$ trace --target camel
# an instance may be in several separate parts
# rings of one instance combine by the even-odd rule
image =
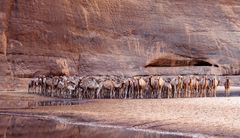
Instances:
[[[190,79],[188,77],[184,77],[183,80],[183,84],[184,96],[183,97],[187,98],[189,94],[187,93],[189,93],[188,89],[189,91],[189,87]]]
[[[38,83],[40,89],[38,93],[38,94],[43,95],[43,94],[45,90],[45,76],[41,76],[37,79],[39,80]]]
[[[139,80],[139,91],[140,93],[139,94],[140,98],[144,98],[144,96],[143,96],[146,89],[147,84],[145,80],[141,77]]]
[[[179,78],[174,78],[172,79],[171,79],[170,83],[172,87],[172,94],[174,98],[177,98],[179,94],[178,93],[178,87],[177,89],[179,82]]]
[[[167,96],[168,99],[172,97],[173,97],[172,92],[172,85],[170,83],[166,82],[163,84],[164,91],[166,92]]]
[[[124,79],[123,82],[122,88],[120,92],[120,98],[125,98],[126,99],[129,92],[129,86],[130,88],[129,84],[130,86],[129,81],[129,79]]]
[[[67,88],[66,88],[68,92],[68,96],[69,94],[70,98],[74,98],[79,97],[79,95],[78,91],[79,93],[78,89],[79,91],[78,86],[79,82],[81,78],[76,76],[72,76],[74,77],[69,77],[68,80]]]
[[[172,87],[172,94],[174,98],[176,98],[174,97],[178,94],[176,94],[177,92],[176,87],[177,83],[177,79],[176,78],[172,78],[170,81],[170,83]]]
[[[211,78],[211,83],[210,88],[211,86],[211,93],[212,91],[211,96],[216,97],[216,91],[218,84],[219,86],[219,81],[216,77],[216,75],[212,80]]]
[[[65,92],[63,92],[65,88],[65,83],[67,78],[65,78],[61,76],[58,81],[58,83],[56,87],[56,93],[57,97],[64,97],[63,93]]]
[[[147,84],[145,80],[141,77],[139,77],[135,76],[134,78],[133,76],[134,83],[135,89],[134,87],[135,93],[136,98],[140,99],[145,97],[143,96],[146,89]]]
[[[200,96],[201,97],[206,97],[207,96],[207,92],[209,88],[209,81],[207,77],[205,76],[203,77],[202,78],[199,82]]]
[[[58,76],[54,76],[52,80],[52,91],[51,95],[52,97],[56,97],[57,95],[57,88],[59,81],[59,77]]]
[[[189,98],[193,97],[194,93],[194,90],[193,79],[191,75],[189,78],[188,88],[189,88],[188,96]]]
[[[73,95],[75,90],[76,90],[77,83],[76,85],[74,82],[70,81],[67,82],[66,91],[66,97],[64,98],[72,98]]]
[[[113,81],[115,94],[115,98],[123,98],[122,95],[123,87],[124,83],[123,85],[123,80],[119,78],[117,79],[116,79]]]
[[[121,97],[126,99],[129,98],[135,98],[134,89],[135,85],[133,84],[135,83],[133,78],[127,78],[123,80],[122,91],[121,89],[122,93],[121,91],[122,95],[121,93],[122,96]]]
[[[182,81],[182,76],[177,76],[177,78],[174,78],[170,80],[170,84],[172,85],[172,94],[174,98],[180,98],[181,96],[181,92],[183,84]]]
[[[52,79],[53,81],[52,77],[50,78],[51,77],[46,77],[45,84],[45,92],[47,95],[45,96],[51,96],[51,95],[53,84]]]
[[[226,80],[224,84],[225,90],[225,95],[226,97],[230,96],[230,82],[229,78],[226,78]]]
[[[37,79],[35,78],[31,80],[30,81],[28,85],[28,93],[36,93],[37,83]]]
[[[188,97],[194,97],[198,95],[199,89],[199,85],[198,78],[194,76],[190,76],[189,79],[189,93]]]
[[[159,77],[157,76],[150,76],[149,79],[149,84],[150,88],[151,98],[156,98],[154,97],[158,96],[159,86]]]
[[[158,87],[159,85],[158,91],[159,89],[158,94],[158,98],[159,100],[162,96],[162,90],[165,83],[165,82],[162,77],[159,77],[158,80]]]
[[[129,82],[132,82],[133,91],[131,91],[133,92],[129,91],[130,97],[133,96],[131,97],[138,99],[136,98],[140,98],[139,92],[140,94],[139,81],[140,77],[135,77],[137,76],[130,78],[131,81]]]
[[[98,93],[99,85],[95,79],[94,78],[86,77],[87,78],[83,78],[79,86],[80,87],[83,89],[82,96],[83,94],[83,98],[95,98],[95,94],[96,94],[96,98],[101,98],[101,96],[99,92]],[[80,94],[79,98],[81,96]]]
[[[182,76],[178,76],[177,79],[177,88],[176,86],[177,93],[177,97],[180,98],[181,97],[181,93],[183,85],[182,79],[184,78]]]
[[[98,93],[103,93],[101,94],[103,98],[108,97],[108,95],[110,99],[115,98],[114,83],[111,79],[107,80],[109,79],[106,80],[100,83],[100,86],[97,93],[100,94]],[[109,92],[109,96],[108,94]]]
[[[31,80],[30,81],[28,85],[28,93],[34,93],[38,94],[42,92],[43,90],[42,85],[43,81],[41,80],[44,80],[40,77],[36,77],[38,78],[34,78]]]

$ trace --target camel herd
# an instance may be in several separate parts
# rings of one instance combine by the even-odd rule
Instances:
[[[150,76],[135,76],[131,77],[113,76],[87,76],[83,77],[73,76],[41,76],[34,78],[29,82],[28,89],[28,93],[33,93],[45,96],[53,97],[66,98],[93,99],[115,98],[122,99],[127,99],[158,98],[179,98],[202,97],[216,97],[216,89],[220,82],[216,76],[178,76],[171,78],[164,78],[155,74]],[[226,78],[226,82],[224,83],[225,89],[225,95],[228,96],[230,95],[229,87],[230,89],[230,80]]]

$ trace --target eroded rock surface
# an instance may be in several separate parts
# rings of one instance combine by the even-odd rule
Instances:
[[[239,44],[240,28],[240,2],[237,0],[200,1],[184,0],[113,0],[43,0],[39,1],[35,0],[0,0],[0,90],[4,89],[11,90],[22,88],[25,84],[22,80],[29,77],[43,73],[91,75],[102,74],[134,75],[139,74],[167,74],[171,75],[178,74],[239,74],[240,70],[240,48]]]

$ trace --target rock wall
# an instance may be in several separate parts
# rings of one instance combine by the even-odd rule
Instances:
[[[39,74],[77,74],[82,75],[111,74],[126,75],[149,74],[162,74],[166,75],[183,74],[240,74],[240,48],[239,44],[240,40],[240,2],[237,0],[220,0],[216,1],[204,0],[97,0],[0,0],[0,59],[1,63],[0,68],[0,90],[15,90],[26,86],[23,80]]]

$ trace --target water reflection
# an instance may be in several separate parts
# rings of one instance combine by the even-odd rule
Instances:
[[[56,100],[50,100],[40,101],[34,102],[36,101],[30,101],[28,102],[28,106],[29,108],[33,108],[41,106],[57,106],[72,105],[78,105],[83,103],[90,102],[90,100],[84,100],[68,99],[58,99]]]

